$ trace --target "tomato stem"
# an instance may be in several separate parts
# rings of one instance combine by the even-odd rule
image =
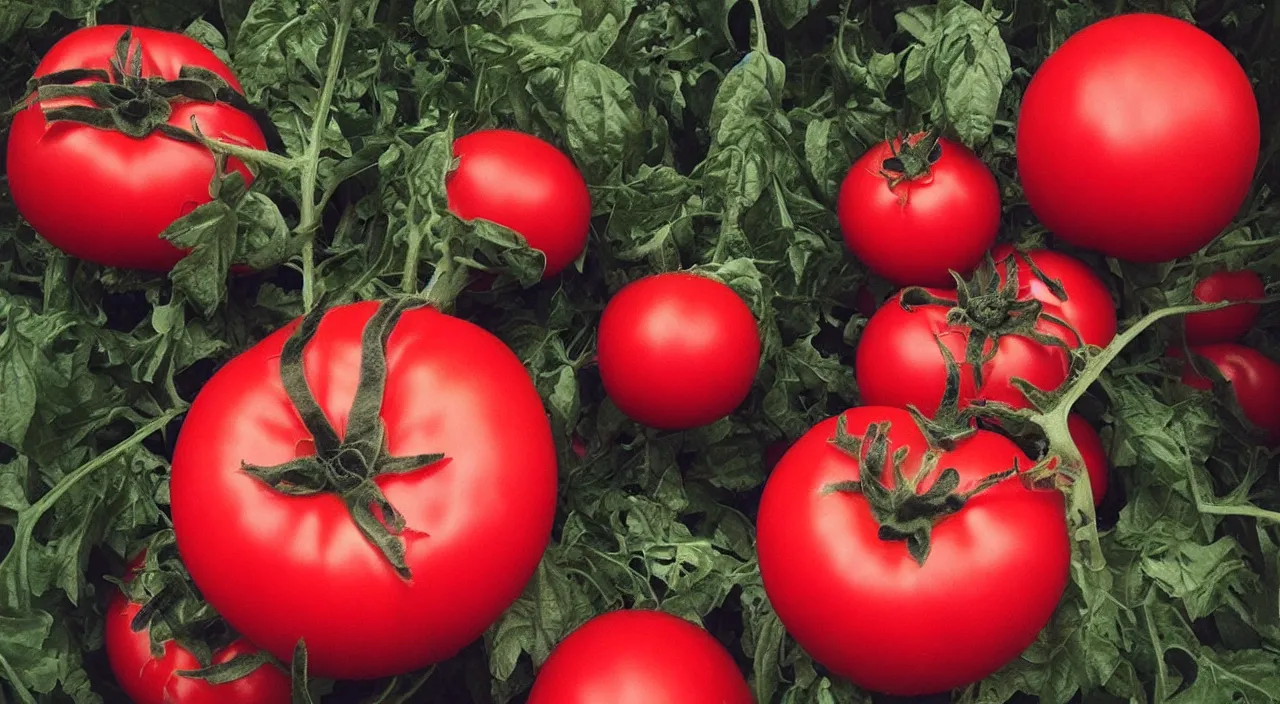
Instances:
[[[302,292],[304,311],[311,311],[315,303],[314,283],[315,275],[314,236],[320,221],[316,192],[316,188],[324,131],[330,122],[329,115],[348,35],[351,29],[354,0],[340,0],[338,16],[330,46],[330,55],[324,82],[314,113],[314,119],[306,149],[302,158],[300,216],[296,231],[305,237],[302,250],[303,272]]]

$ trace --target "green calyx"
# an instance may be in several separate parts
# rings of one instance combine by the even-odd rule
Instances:
[[[86,69],[70,69],[33,79],[28,91],[41,105],[47,122],[70,121],[102,129],[111,129],[139,140],[157,132],[178,140],[195,143],[201,141],[197,135],[168,123],[176,102],[225,103],[245,112],[249,107],[244,97],[217,74],[201,67],[183,66],[177,80],[168,80],[158,76],[143,77],[142,72],[143,53],[140,43],[135,51],[131,29],[127,29],[117,43],[115,57],[109,62],[110,70]],[[70,98],[86,99],[93,104],[48,107],[44,104]],[[87,79],[93,83],[79,84]]]
[[[244,471],[281,493],[300,497],[330,492],[342,498],[359,530],[387,559],[403,579],[410,579],[402,536],[405,526],[404,517],[392,506],[374,480],[378,475],[411,473],[445,459],[443,454],[424,454],[393,458],[387,449],[386,430],[380,414],[387,376],[386,342],[405,310],[422,305],[404,300],[382,303],[364,328],[359,381],[349,416],[345,437],[340,438],[309,388],[303,369],[303,351],[318,329],[325,310],[317,308],[307,315],[286,342],[281,355],[281,374],[285,388],[315,444],[315,454],[270,467],[243,465]]]
[[[989,253],[984,263],[976,269],[971,279],[967,280],[952,271],[957,284],[954,298],[940,297],[922,287],[910,287],[903,290],[899,300],[904,309],[926,305],[950,306],[946,320],[949,326],[967,328],[970,332],[966,343],[965,362],[972,368],[976,385],[983,384],[983,367],[997,356],[1000,338],[1011,335],[1022,336],[1044,345],[1059,347],[1070,356],[1072,348],[1060,338],[1037,330],[1038,323],[1043,320],[1059,325],[1075,334],[1077,345],[1084,346],[1080,335],[1064,320],[1043,311],[1043,303],[1035,299],[1019,300],[1019,263],[1016,253],[1012,253],[1005,259],[1006,275],[1002,283],[993,258]],[[1061,283],[1049,277],[1027,257],[1027,263],[1033,273],[1059,300],[1067,301],[1067,294]]]
[[[830,484],[823,490],[826,494],[846,492],[859,494],[865,498],[879,527],[878,538],[887,541],[905,541],[909,554],[922,567],[930,554],[932,530],[939,521],[962,510],[970,499],[1018,473],[1018,466],[1005,471],[988,475],[969,490],[959,491],[960,479],[959,472],[953,468],[942,469],[929,490],[919,493],[919,487],[935,472],[939,455],[936,449],[928,451],[918,471],[909,476],[904,469],[909,449],[903,446],[890,455],[888,449],[891,424],[887,422],[872,424],[861,438],[848,434],[846,417],[842,416],[838,419],[836,434],[829,442],[859,463],[859,479]],[[884,477],[887,468],[892,470],[893,481],[886,484]]]
[[[152,655],[158,658],[164,655],[166,643],[172,641],[193,655],[201,667],[197,670],[179,671],[180,676],[222,684],[243,678],[264,665],[280,666],[269,654],[260,651],[239,655],[221,664],[212,664],[217,652],[230,645],[239,637],[201,596],[179,558],[172,529],[155,534],[149,543],[144,560],[127,580],[115,580],[128,600],[141,606],[129,625],[134,632],[148,631]]]
[[[888,140],[892,156],[881,163],[881,174],[889,181],[891,189],[904,181],[911,181],[929,174],[931,167],[941,158],[942,150],[939,133],[934,129],[913,144],[908,144],[908,140],[904,137]]]

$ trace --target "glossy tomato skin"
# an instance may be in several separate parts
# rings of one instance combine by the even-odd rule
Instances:
[[[911,557],[904,542],[880,540],[875,519],[862,495],[825,490],[830,484],[859,479],[859,463],[832,445],[838,419],[832,418],[818,424],[798,440],[769,477],[757,518],[759,562],[766,592],[785,627],[811,657],[865,689],[904,697],[941,692],[985,678],[1019,655],[1049,621],[1067,584],[1070,553],[1062,494],[1032,489],[1017,480],[1007,480],[972,498],[964,508],[934,525],[931,550],[922,567]],[[981,430],[941,457],[937,468],[955,468],[960,474],[962,491],[991,474],[1017,466],[1025,471],[1033,462],[1007,438]],[[890,422],[889,453],[907,447],[906,473],[915,473],[927,448],[925,439],[906,410],[860,406],[845,412],[849,434],[861,437],[872,423]]]
[[[591,203],[585,180],[568,156],[550,144],[534,136],[516,131],[495,129],[475,132],[456,139],[453,150],[459,166],[447,178],[447,193],[450,209],[463,220],[481,218],[507,227],[522,235],[533,249],[543,252],[546,259],[544,278],[556,275],[574,261],[584,250],[588,237]]]
[[[1099,506],[1105,498],[1109,485],[1109,475],[1110,471],[1108,457],[1100,436],[1096,429],[1082,416],[1073,413],[1068,416],[1068,427],[1072,438],[1083,459],[1089,478],[1094,506]]]
[[[440,452],[447,458],[428,468],[401,475],[381,475],[374,480],[405,519],[406,560],[413,578],[403,581],[385,557],[361,535],[341,499],[332,494],[288,498],[241,471],[241,462],[267,467],[313,453],[314,446],[282,384],[278,357],[297,320],[229,362],[205,385],[192,406],[178,440],[172,465],[171,500],[178,548],[193,579],[208,601],[239,632],[286,662],[299,638],[305,637],[313,675],[359,680],[403,673],[449,658],[475,639],[519,596],[549,541],[556,500],[556,456],[547,415],[524,366],[500,340],[475,325],[427,308],[406,311],[390,336],[387,349],[388,377],[381,412],[391,457]],[[309,386],[338,433],[343,435],[358,379],[361,333],[378,303],[362,302],[329,310],[305,351],[304,366]]]
[[[602,381],[611,399],[628,417],[651,427],[672,430],[703,426],[729,414],[744,401],[754,381],[761,354],[758,326],[750,308],[728,285],[699,275],[678,272],[649,276],[627,285],[609,301],[601,318],[598,337],[598,360]]]
[[[105,625],[105,638],[107,655],[117,682],[135,704],[222,704],[229,701],[244,704],[288,704],[291,700],[291,681],[288,675],[273,665],[263,665],[241,679],[219,685],[181,676],[177,672],[200,669],[200,665],[195,656],[172,640],[164,644],[164,656],[156,658],[151,651],[149,631],[134,632],[130,624],[141,608],[117,590],[108,604]],[[213,664],[222,664],[242,654],[258,652],[257,648],[242,638],[213,655]]]
[[[1262,306],[1254,303],[1242,303],[1228,308],[1187,315],[1184,321],[1186,341],[1190,344],[1195,345],[1237,341],[1247,333],[1259,316]],[[1207,276],[1194,285],[1193,294],[1197,302],[1247,301],[1265,297],[1265,286],[1260,276],[1252,270],[1218,271]]]
[[[938,140],[942,153],[926,175],[894,184],[884,175],[883,163],[893,155],[889,141],[876,145],[855,162],[842,183],[838,197],[837,212],[844,240],[851,251],[877,274],[898,285],[951,286],[951,269],[967,276],[995,241],[1000,224],[1001,208],[999,188],[992,173],[976,155],[960,143],[944,138]],[[915,135],[910,142],[918,141],[922,135]]]
[[[1280,364],[1254,349],[1235,343],[1218,343],[1190,348],[1192,352],[1212,363],[1230,384],[1241,409],[1247,419],[1266,433],[1271,444],[1280,444]],[[1199,374],[1188,364],[1183,367],[1183,382],[1195,389],[1212,390],[1212,380]]]
[[[946,381],[946,363],[938,344],[944,343],[961,368],[961,406],[977,401],[1001,402],[1016,408],[1028,408],[1028,400],[1012,381],[1018,377],[1047,392],[1058,388],[1067,378],[1070,368],[1069,355],[1060,347],[1042,344],[1024,336],[1006,336],[999,340],[996,356],[983,367],[983,385],[977,386],[972,367],[964,361],[970,329],[947,323],[948,306],[939,305],[901,306],[899,292],[871,317],[859,340],[854,371],[864,404],[905,408],[912,405],[931,417],[941,403]],[[1104,346],[1116,335],[1115,307],[1104,284],[1082,263],[1066,255],[1046,250],[1034,250],[1017,256],[1022,263],[1029,255],[1047,276],[1060,282],[1067,293],[1067,301],[1058,300],[1044,283],[1036,278],[1029,266],[1018,266],[1019,300],[1035,298],[1044,304],[1043,311],[1071,324],[1085,344]],[[1080,345],[1076,336],[1056,323],[1043,319],[1036,325],[1039,331],[1058,338],[1074,349]],[[1013,250],[1003,246],[993,252],[1002,281],[1007,279],[1006,255]],[[929,289],[936,296],[954,298],[954,291]]]
[[[1248,76],[1230,52],[1207,33],[1182,20],[1155,14],[1129,14],[1103,20],[1073,35],[1045,61],[1032,78],[1022,102],[1017,131],[1018,172],[1030,207],[1049,230],[1066,242],[1130,261],[1159,262],[1189,255],[1215,239],[1236,215],[1249,191],[1259,153],[1260,137],[1258,108]]]
[[[623,610],[599,615],[572,633],[555,648],[539,672],[529,699],[529,704],[749,704],[755,704],[751,692],[737,665],[722,645],[703,629],[678,617],[657,611]]]
[[[166,272],[185,254],[158,236],[175,220],[211,200],[210,185],[216,171],[213,155],[200,145],[181,142],[156,133],[139,140],[119,132],[65,122],[49,124],[37,102],[15,115],[9,134],[7,164],[10,189],[21,214],[41,236],[69,255],[108,266]],[[200,66],[218,75],[238,91],[242,88],[229,68],[207,48],[185,35],[133,26],[134,45],[143,52],[143,75],[176,79],[182,65]],[[36,67],[35,78],[72,68],[107,69],[125,25],[101,25],[77,30],[55,44]],[[193,117],[207,137],[239,145],[266,150],[264,135],[252,117],[226,104],[206,104],[190,101],[176,104],[168,124],[189,130]],[[251,172],[237,159],[228,159],[228,167],[252,182]]]

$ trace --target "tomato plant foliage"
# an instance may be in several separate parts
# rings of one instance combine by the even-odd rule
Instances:
[[[1003,194],[999,242],[1062,249],[1099,273],[1117,304],[1120,331],[1151,310],[1194,301],[1194,284],[1211,270],[1252,268],[1273,284],[1280,279],[1280,205],[1269,184],[1280,183],[1280,3],[1258,0],[820,1],[598,0],[12,0],[0,4],[0,110],[20,105],[37,63],[56,41],[85,24],[130,24],[184,32],[206,45],[236,73],[271,154],[244,155],[257,174],[250,189],[235,175],[219,181],[214,196],[162,234],[188,255],[166,274],[113,269],[70,258],[42,239],[17,214],[7,173],[0,191],[0,701],[101,703],[121,698],[104,651],[104,613],[128,558],[170,524],[168,478],[173,446],[190,402],[219,367],[307,310],[406,293],[457,301],[450,312],[495,334],[523,361],[548,411],[559,460],[559,497],[552,541],[522,595],[477,642],[433,669],[370,683],[312,681],[306,694],[316,701],[521,702],[553,647],[593,616],[620,607],[657,608],[702,623],[736,658],[761,703],[850,704],[873,698],[811,660],[784,629],[765,595],[755,552],[754,522],[767,470],[765,450],[858,403],[852,353],[867,319],[857,300],[865,285],[882,301],[895,289],[846,252],[835,213],[840,184],[855,158],[886,138],[942,126],[990,167]],[[1205,392],[1182,384],[1165,351],[1184,342],[1180,320],[1169,317],[1129,344],[1074,408],[1102,433],[1112,472],[1100,507],[1080,492],[1067,499],[1073,540],[1071,580],[1050,624],[1020,658],[981,682],[938,699],[965,701],[1276,701],[1280,696],[1280,465],[1253,431],[1224,383]],[[1016,177],[1014,133],[1020,100],[1035,70],[1070,34],[1119,11],[1155,11],[1194,21],[1229,47],[1253,81],[1262,117],[1262,149],[1250,197],[1222,237],[1194,256],[1158,265],[1113,261],[1052,239],[1027,206]],[[720,280],[740,294],[760,324],[761,363],[748,398],[728,417],[686,432],[656,431],[632,423],[607,399],[595,361],[597,324],[610,295],[643,276],[684,269]],[[537,134],[575,160],[590,190],[592,219],[585,254],[543,282],[543,259],[513,232],[485,219],[463,221],[450,211],[446,186],[456,137],[490,127]],[[1266,306],[1242,343],[1280,360],[1280,306]]]

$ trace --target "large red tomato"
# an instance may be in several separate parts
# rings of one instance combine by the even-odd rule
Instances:
[[[1017,132],[1018,172],[1029,204],[1041,221],[1063,241],[1140,263],[1165,261],[1192,254],[1218,236],[1236,214],[1250,190],[1260,146],[1259,112],[1250,81],[1232,54],[1209,34],[1182,20],[1155,14],[1130,14],[1103,20],[1071,36],[1035,73],[1022,100]]]
[[[864,404],[905,408],[912,404],[928,416],[935,413],[943,397],[948,366],[938,343],[944,343],[961,369],[960,406],[976,401],[997,401],[1021,409],[1029,404],[1012,380],[1018,377],[1047,392],[1057,389],[1070,373],[1070,360],[1065,348],[1044,342],[1051,337],[1074,349],[1083,343],[1103,347],[1116,335],[1116,314],[1108,289],[1082,262],[1048,249],[1019,253],[1006,246],[994,250],[998,279],[974,288],[962,322],[948,320],[958,300],[956,291],[925,289],[935,302],[916,304],[909,289],[894,296],[871,317],[858,342],[854,369]],[[1000,335],[995,342],[988,340],[982,349],[992,355],[981,368],[981,381],[974,375],[974,366],[964,360],[974,329],[996,331],[1017,322],[1029,302],[1038,302],[1042,311],[1032,329],[1042,340],[1018,333]],[[1011,300],[998,290],[1007,281],[1010,257],[1016,260],[1018,286]],[[1029,257],[1045,277],[1038,276],[1027,263]],[[1065,327],[1047,316],[1066,322]]]
[[[1184,321],[1186,341],[1194,345],[1236,341],[1246,334],[1260,314],[1261,306],[1255,303],[1243,303],[1225,308],[1187,315]],[[1210,303],[1226,301],[1246,301],[1260,299],[1265,296],[1265,286],[1260,276],[1252,270],[1231,271],[1216,271],[1201,280],[1193,288],[1193,295],[1198,302]]]
[[[930,447],[909,413],[898,408],[858,407],[817,424],[789,450],[767,481],[758,515],[758,553],[765,590],[785,627],[815,660],[867,690],[902,696],[941,692],[985,678],[1019,655],[1049,621],[1068,581],[1070,550],[1062,493],[1036,489],[1003,472],[1029,469],[1034,463],[1008,438],[980,430],[948,451],[938,451],[936,464],[915,487],[895,485],[891,457],[903,450],[901,470],[909,480],[919,477]],[[838,432],[841,417],[847,425],[847,436]],[[989,488],[968,496],[983,484]]]
[[[104,25],[77,30],[56,43],[37,66],[34,78],[63,83],[78,76],[66,72],[89,70],[99,74],[76,82],[80,86],[111,84],[115,111],[101,110],[88,119],[112,122],[110,127],[49,118],[58,117],[57,108],[95,105],[85,96],[37,100],[16,115],[10,129],[7,154],[8,182],[19,211],[39,234],[69,255],[109,266],[168,271],[185,254],[158,236],[175,220],[211,200],[210,185],[216,174],[214,155],[203,146],[176,138],[163,130],[190,130],[193,118],[211,139],[265,150],[264,136],[254,119],[242,109],[241,87],[232,73],[210,50],[183,34],[136,27]],[[193,99],[189,96],[163,97],[179,78],[201,80],[218,100]],[[227,166],[251,181],[252,175],[238,160],[230,159]]]
[[[749,394],[760,360],[761,348],[757,323],[747,304],[729,286],[699,275],[680,272],[649,276],[627,285],[609,301],[601,318],[598,337],[598,359],[602,381],[609,396],[624,413],[640,423],[661,429],[685,429],[708,424],[731,413]]]
[[[1264,432],[1272,443],[1280,444],[1280,364],[1254,349],[1235,343],[1218,343],[1190,348],[1192,353],[1213,365],[1230,384],[1241,410],[1247,419]],[[1195,368],[1188,364],[1184,366],[1182,381],[1195,389],[1212,390],[1212,380],[1196,372]]]
[[[150,627],[133,630],[133,622],[142,608],[141,604],[129,601],[119,590],[111,598],[106,612],[105,639],[107,655],[117,682],[135,704],[222,704],[226,702],[241,704],[288,704],[291,700],[291,681],[289,675],[274,664],[263,663],[241,678],[221,684],[212,684],[206,680],[186,676],[178,673],[199,670],[202,666],[194,654],[172,639],[163,642],[163,655],[157,657],[152,650]],[[250,656],[262,652],[241,637],[213,652],[209,665],[220,665],[242,656]],[[125,579],[131,578],[135,561]]]
[[[675,616],[656,611],[622,610],[598,616],[576,630],[557,646],[539,672],[529,699],[529,704],[749,704],[755,704],[750,689],[733,659],[720,643],[698,626]]]
[[[845,244],[876,273],[898,285],[948,286],[952,283],[951,270],[967,276],[995,241],[1001,217],[1000,192],[994,177],[984,163],[962,144],[942,138],[928,154],[897,153],[902,141],[878,143],[855,162],[843,181],[838,197],[837,210]],[[914,135],[907,144],[917,146],[923,135]]]
[[[545,254],[544,278],[557,274],[574,261],[585,250],[592,206],[585,181],[568,156],[550,144],[534,136],[509,130],[485,130],[463,136],[455,141],[454,152],[459,164],[446,180],[449,206],[456,215],[464,220],[485,219],[511,229],[523,236],[531,248]]]
[[[518,597],[548,544],[556,500],[556,456],[547,415],[527,371],[508,347],[480,327],[425,307],[401,312],[391,303],[361,302],[295,321],[229,362],[204,387],[193,404],[179,436],[172,464],[172,510],[178,546],[197,587],[234,628],[281,659],[289,658],[298,640],[304,637],[314,675],[337,678],[371,678],[407,672],[450,657],[475,639]]]

